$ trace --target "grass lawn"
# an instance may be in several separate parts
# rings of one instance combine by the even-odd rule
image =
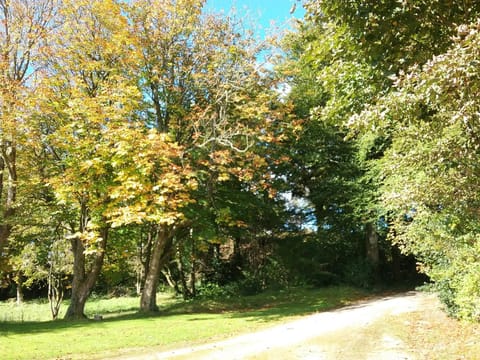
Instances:
[[[0,359],[101,359],[111,356],[165,350],[177,347],[214,341],[242,333],[246,333],[303,315],[345,305],[368,295],[364,292],[347,287],[331,287],[322,289],[311,289],[297,288],[274,292],[267,292],[259,295],[218,300],[198,300],[185,302],[178,300],[167,294],[159,294],[158,302],[163,305],[158,315],[148,317],[137,314],[138,298],[128,297],[109,299],[94,299],[87,304],[86,313],[90,316],[97,313],[105,316],[103,321],[82,321],[78,322],[48,321],[50,315],[48,303],[28,303],[21,306],[11,303],[0,303]]]

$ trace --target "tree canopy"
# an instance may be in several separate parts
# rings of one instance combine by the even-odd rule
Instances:
[[[461,317],[478,319],[479,280],[478,275],[478,102],[480,6],[476,1],[304,1],[307,16],[277,42],[259,41],[247,23],[233,15],[206,12],[204,0],[0,0],[0,273],[5,286],[17,285],[19,301],[24,287],[48,288],[54,318],[65,289],[71,300],[66,318],[84,318],[84,306],[91,292],[121,287],[134,288],[141,296],[140,311],[157,311],[156,293],[162,281],[187,298],[211,291],[252,293],[269,287],[293,284],[326,285],[340,281],[366,287],[415,275],[416,266],[435,282],[451,311]]]
[[[432,2],[361,1],[345,2],[306,1],[309,13],[300,33],[307,45],[301,58],[314,69],[318,86],[324,91],[324,105],[311,108],[309,121],[314,127],[319,121],[346,127],[346,141],[356,144],[357,164],[362,173],[359,178],[360,194],[353,203],[364,219],[377,217],[377,230],[383,228],[389,233],[389,239],[405,253],[415,254],[420,267],[439,287],[443,298],[454,314],[468,318],[477,318],[478,281],[475,276],[476,221],[474,217],[477,193],[475,176],[478,159],[475,130],[477,117],[476,85],[478,52],[477,31],[478,3],[468,1],[452,4],[444,1]]]

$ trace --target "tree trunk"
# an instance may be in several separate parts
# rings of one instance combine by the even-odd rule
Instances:
[[[191,266],[190,282],[191,284],[191,297],[195,298],[197,296],[196,283],[196,273],[197,269],[196,262],[196,252],[195,241],[191,238],[192,243],[192,247]]]
[[[6,245],[11,232],[11,226],[8,224],[0,224],[0,255],[2,255],[1,257],[3,257],[2,253]]]
[[[11,232],[12,226],[8,223],[9,219],[14,215],[14,208],[17,196],[17,179],[16,152],[16,145],[12,142],[7,141],[1,146],[0,177],[0,183],[2,192],[0,196],[1,201],[1,195],[5,186],[6,185],[6,197],[4,202],[0,203],[0,207],[3,207],[3,222],[5,223],[0,224],[0,255],[3,249],[7,244]],[[8,176],[6,184],[4,183],[5,172],[6,168]]]
[[[149,265],[147,272],[144,286],[142,292],[140,304],[140,312],[153,312],[158,311],[158,307],[156,303],[156,295],[160,274],[162,269],[168,260],[173,246],[172,227],[164,225],[159,225],[155,240],[153,246],[152,256]]]
[[[51,312],[53,320],[57,319],[64,293],[62,283],[61,274],[57,274],[54,269],[53,260],[50,264],[48,275],[48,297],[50,305]]]
[[[2,199],[3,194],[4,178],[5,162],[3,158],[0,153],[0,204]]]
[[[64,318],[68,320],[75,320],[86,319],[86,315],[84,314],[84,310],[86,302],[90,294],[91,289],[82,282],[78,281],[74,281],[72,287],[72,294],[69,306],[66,313]]]
[[[182,258],[182,254],[179,249],[177,264],[179,275],[182,287],[182,296],[184,300],[187,300],[191,298],[191,294],[188,285],[185,272],[185,265]]]
[[[23,282],[20,274],[17,275],[16,284],[16,301],[17,305],[21,305],[22,304],[24,300],[23,287]]]
[[[402,255],[398,247],[399,246],[394,245],[391,247],[392,259],[392,265],[393,279],[396,283],[402,280],[401,267],[401,259]]]
[[[366,256],[372,265],[378,266],[379,262],[379,255],[378,238],[378,234],[376,230],[375,224],[369,222],[366,226],[367,235],[366,248]]]
[[[141,234],[138,243],[138,255],[137,278],[136,289],[137,295],[141,295],[143,287],[145,283],[146,274],[148,269],[151,258],[152,246],[152,238],[156,235],[156,231],[153,226],[149,226],[147,233],[146,242]]]
[[[175,294],[180,294],[181,292],[180,290],[177,282],[173,277],[169,266],[164,266],[161,272],[162,274],[165,278],[170,287],[175,290]]]
[[[366,256],[373,269],[373,279],[377,284],[380,280],[379,267],[379,253],[378,238],[378,234],[374,223],[368,223],[366,226]]]
[[[85,304],[96,282],[101,270],[105,253],[108,233],[108,228],[101,229],[101,240],[98,251],[95,255],[90,267],[87,270],[87,264],[85,252],[85,247],[82,240],[78,238],[72,239],[72,246],[74,258],[73,273],[72,292],[70,304],[65,315],[65,319],[72,320],[85,319],[86,317],[84,313]]]

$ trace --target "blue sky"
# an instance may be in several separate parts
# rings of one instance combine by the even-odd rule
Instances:
[[[236,8],[238,14],[242,14],[249,13],[251,18],[257,21],[260,29],[259,33],[260,37],[265,35],[265,31],[271,28],[272,21],[277,26],[283,29],[287,28],[289,20],[293,17],[302,18],[304,14],[304,10],[301,5],[297,0],[207,0],[207,9],[212,9],[216,11],[223,11],[228,14],[232,7]],[[290,15],[290,11],[295,2],[297,4],[296,9],[294,13]]]

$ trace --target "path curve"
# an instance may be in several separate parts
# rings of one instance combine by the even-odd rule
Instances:
[[[296,347],[313,339],[317,339],[341,331],[354,334],[358,329],[364,328],[383,317],[393,316],[416,311],[426,304],[431,303],[431,299],[434,295],[416,292],[410,292],[363,302],[336,310],[309,315],[297,320],[285,323],[256,332],[209,344],[189,347],[151,354],[121,358],[125,360],[158,360],[162,359],[183,360],[214,360],[269,359],[268,355],[261,356],[258,354],[267,354],[272,351]],[[404,350],[398,340],[385,335],[376,341],[381,346],[368,359],[415,359]],[[317,347],[302,347],[303,351],[285,355],[284,359],[331,359],[327,350]]]

